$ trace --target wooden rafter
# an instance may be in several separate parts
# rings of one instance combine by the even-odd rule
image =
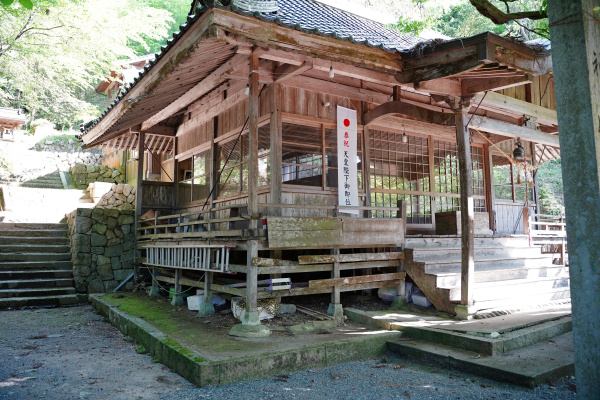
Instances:
[[[454,125],[454,115],[451,111],[447,113],[438,112],[434,111],[401,101],[386,102],[363,115],[363,124],[368,125],[377,121],[378,119],[383,118],[389,115],[398,114],[418,119],[424,121],[441,125]]]

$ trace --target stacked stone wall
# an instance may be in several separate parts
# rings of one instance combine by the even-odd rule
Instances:
[[[123,183],[125,176],[125,167],[121,165],[113,169],[102,165],[80,164],[76,164],[70,171],[74,181],[78,188],[86,189],[90,183],[95,182]]]
[[[77,209],[67,216],[72,254],[73,273],[77,293],[99,293],[110,292],[115,288],[134,271],[134,251],[135,236],[134,211],[113,209],[93,208],[95,209]],[[125,288],[132,289],[134,285],[130,281]]]

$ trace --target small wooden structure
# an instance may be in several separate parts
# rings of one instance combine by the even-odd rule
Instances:
[[[14,109],[10,108],[0,107],[0,140],[14,140],[14,136],[15,132],[23,126],[27,121],[25,115],[18,109]]]
[[[405,275],[402,265],[405,234],[436,234],[436,213],[461,211],[463,305],[473,305],[473,212],[483,213],[489,231],[520,222],[511,208],[522,210],[526,200],[535,205],[535,192],[514,178],[525,165],[509,158],[518,138],[524,145],[528,165],[536,166],[559,155],[556,112],[549,107],[551,63],[549,51],[487,33],[464,39],[432,43],[390,31],[376,23],[310,0],[235,2],[231,5],[215,2],[209,7],[194,2],[188,21],[162,51],[98,119],[83,126],[83,144],[135,151],[139,154],[137,216],[150,209],[160,212],[153,218],[138,218],[138,245],[142,263],[154,268],[175,268],[176,291],[186,270],[206,271],[206,294],[215,291],[247,298],[247,312],[256,312],[258,298],[332,292],[332,305],[340,305],[340,291],[396,286],[402,295]],[[338,106],[356,111],[358,131],[356,165],[359,204],[340,205],[338,170],[345,167],[338,159]],[[296,273],[305,286],[292,284],[290,291],[258,290],[257,275],[277,277]],[[162,182],[143,182],[144,168],[159,160]],[[222,273],[245,274],[246,288],[227,283]]]

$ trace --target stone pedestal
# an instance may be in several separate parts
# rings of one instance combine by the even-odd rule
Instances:
[[[260,323],[259,314],[258,312],[252,312],[244,311],[240,318],[241,324],[234,325],[228,333],[233,336],[253,338],[267,337],[271,335],[271,331]]]
[[[402,309],[406,307],[407,303],[406,296],[394,296],[394,298],[391,304],[390,308],[393,309]]]
[[[342,322],[344,317],[342,304],[330,303],[328,309],[327,314],[333,317],[336,321],[341,322]]]
[[[174,294],[172,299],[171,304],[173,306],[182,306],[186,303],[185,302],[183,295],[179,294]]]
[[[200,306],[197,315],[197,317],[204,318],[202,317],[207,317],[211,316],[215,314],[215,309],[213,303],[212,305],[212,300],[208,300],[208,301],[205,299]]]

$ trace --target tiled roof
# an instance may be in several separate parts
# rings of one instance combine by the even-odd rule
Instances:
[[[385,28],[382,24],[354,14],[311,0],[278,0],[279,11],[272,13],[249,12],[233,5],[227,8],[244,15],[251,15],[268,22],[274,22],[282,26],[304,32],[334,37],[339,39],[367,45],[371,47],[378,47],[388,51],[402,51],[410,48],[419,42],[420,38],[413,36],[400,34],[396,31]]]
[[[276,23],[282,26],[308,33],[331,37],[373,47],[377,47],[390,52],[402,52],[414,47],[421,39],[414,36],[402,35],[395,31],[385,28],[382,24],[312,0],[278,0],[279,11],[271,13],[249,12],[234,5],[226,6],[212,0],[203,0],[218,8],[231,10],[242,15],[250,15],[267,22]],[[199,0],[194,0],[192,4],[192,12],[188,15],[187,22],[180,26],[180,31],[173,33],[172,37],[156,56],[131,83],[124,85],[120,93],[117,97],[99,117],[79,126],[82,134],[94,127],[137,83],[168,51],[178,40],[208,8],[202,5],[196,6]]]

